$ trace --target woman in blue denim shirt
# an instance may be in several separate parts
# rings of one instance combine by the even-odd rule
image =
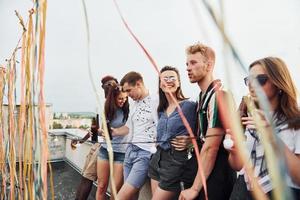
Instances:
[[[188,133],[184,125],[175,104],[179,103],[184,115],[192,129],[194,129],[196,121],[196,103],[188,100],[184,96],[181,90],[180,78],[178,70],[174,67],[166,66],[160,70],[159,89],[159,98],[158,115],[159,119],[157,127],[157,150],[150,160],[149,173],[148,173],[151,180],[151,186],[153,197],[152,199],[174,199],[180,190],[181,184],[192,184],[192,179],[196,173],[196,169],[192,175],[185,172],[185,167],[189,159],[187,151],[176,151],[170,144],[171,139],[180,135],[187,135]],[[177,102],[174,102],[170,95],[173,95]],[[186,179],[191,179],[191,183],[186,183]]]

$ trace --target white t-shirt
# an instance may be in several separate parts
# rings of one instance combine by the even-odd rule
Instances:
[[[282,140],[289,150],[295,154],[300,154],[300,129],[296,130],[292,129],[289,129],[287,124],[277,127],[277,129],[278,137]],[[265,192],[269,192],[273,187],[268,174],[267,176],[266,176],[258,182],[267,182],[263,184],[263,189]],[[247,130],[245,134],[247,138],[247,140],[246,145],[250,153],[253,146],[255,140],[254,139],[249,133]],[[300,186],[296,185],[292,180],[288,173],[286,176],[286,182],[289,187],[300,189]],[[264,154],[264,150],[262,144],[259,142],[256,147],[256,152],[263,155]],[[245,181],[248,182],[247,177],[245,177]],[[243,172],[239,173],[243,175]],[[247,184],[248,188],[249,190],[249,186]],[[256,170],[255,173],[257,175]]]
[[[143,99],[135,101],[131,104],[130,108],[129,117],[127,121],[126,125],[129,129],[129,141],[133,143],[140,148],[150,152],[152,147],[155,146],[155,142],[157,133],[156,131],[157,121],[158,121],[157,116],[158,98],[152,95],[148,95]]]
[[[300,154],[300,129],[297,130],[291,129],[288,128],[288,125],[284,125],[286,126],[281,127],[281,129],[278,134],[278,135],[285,144],[289,149],[289,150],[295,154]],[[290,176],[287,176],[286,179],[287,185],[290,187],[300,189],[300,186],[299,186],[294,183],[293,182]]]

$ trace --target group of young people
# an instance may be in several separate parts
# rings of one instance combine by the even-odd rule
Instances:
[[[205,199],[203,176],[206,182],[207,194],[209,200],[244,199],[253,199],[252,190],[252,184],[243,168],[245,164],[240,157],[235,148],[235,134],[233,130],[229,130],[222,118],[219,94],[224,92],[221,81],[214,79],[213,73],[215,65],[215,53],[213,49],[203,44],[198,43],[187,47],[186,52],[186,60],[187,72],[190,82],[198,84],[200,90],[199,97],[195,103],[184,96],[181,87],[180,75],[177,69],[171,66],[166,66],[161,69],[159,77],[158,94],[150,94],[145,85],[141,74],[137,72],[129,72],[121,79],[120,84],[113,76],[107,76],[102,79],[102,87],[105,93],[105,113],[112,137],[112,143],[114,158],[114,179],[116,186],[118,199],[123,200],[138,199],[140,190],[149,176],[151,180],[152,200],[171,199],[189,200],[194,199]],[[261,115],[261,120],[266,127],[275,124],[279,131],[277,135],[284,144],[284,154],[287,168],[286,183],[296,199],[300,199],[300,172],[299,168],[300,158],[300,119],[300,111],[297,102],[296,89],[286,65],[280,58],[272,57],[266,57],[253,62],[249,68],[249,76],[245,77],[245,82],[249,89],[250,98],[257,106],[257,110]],[[245,131],[245,141],[254,172],[263,192],[272,199],[270,192],[277,186],[272,183],[266,162],[265,153],[255,121],[248,111],[240,119]],[[96,197],[98,200],[105,199],[109,181],[108,147],[104,144],[98,147],[97,172],[98,185]],[[261,88],[270,105],[271,122],[266,119],[258,97]],[[245,192],[240,194],[232,192],[236,184],[237,172],[239,172],[239,178],[245,185]],[[226,134],[232,135],[233,144],[231,148],[224,148],[223,143]],[[194,146],[191,141],[195,139],[199,147],[201,166],[199,168]],[[193,134],[192,138],[188,132],[189,127]],[[133,100],[129,105],[128,96]],[[77,199],[85,199],[84,195]]]

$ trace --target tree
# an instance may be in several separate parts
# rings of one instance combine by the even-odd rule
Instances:
[[[62,129],[63,128],[62,124],[58,123],[54,121],[53,124],[53,129]]]
[[[72,125],[65,125],[67,126],[64,128],[69,129],[73,128]]]
[[[82,125],[78,128],[83,129],[88,129],[89,127],[89,126],[85,124],[86,125]]]

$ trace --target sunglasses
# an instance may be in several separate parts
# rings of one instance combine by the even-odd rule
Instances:
[[[116,86],[115,86],[114,90],[117,91],[123,92],[123,90],[122,86],[118,85]]]
[[[260,86],[264,86],[268,80],[270,78],[265,74],[260,74],[255,77],[251,76],[248,76],[244,78],[244,82],[246,86],[249,86],[249,83],[252,82],[255,78],[256,80],[259,84]]]
[[[162,80],[166,82],[174,82],[178,79],[174,76],[165,76],[167,77],[163,77]]]
[[[117,83],[113,80],[109,80],[111,81],[107,81],[104,85],[103,83],[102,88],[109,87],[111,87],[117,85]]]

